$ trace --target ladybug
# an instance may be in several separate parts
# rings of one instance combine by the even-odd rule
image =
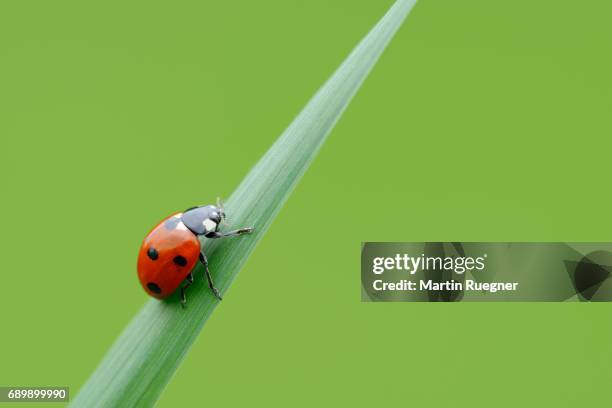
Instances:
[[[251,233],[253,228],[243,228],[223,233],[219,231],[220,225],[225,218],[225,214],[221,205],[212,205],[192,207],[183,212],[174,214],[165,219],[154,228],[144,239],[138,256],[137,269],[140,282],[146,292],[157,299],[163,299],[169,296],[186,280],[186,284],[181,287],[181,304],[184,308],[186,302],[185,291],[193,282],[192,272],[198,261],[204,266],[204,274],[213,293],[219,300],[223,299],[214,284],[208,266],[207,258],[203,252],[198,236],[203,236],[214,239]]]

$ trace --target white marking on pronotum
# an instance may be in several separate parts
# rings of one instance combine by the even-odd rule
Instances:
[[[180,221],[175,225],[174,229],[177,230],[184,230],[184,231],[188,230],[184,223],[181,221]],[[183,213],[178,213],[173,216],[173,218],[181,219]]]
[[[209,231],[214,231],[216,227],[216,223],[210,219],[206,218],[202,223],[206,230]]]

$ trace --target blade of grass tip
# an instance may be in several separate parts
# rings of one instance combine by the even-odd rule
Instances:
[[[201,242],[206,249],[217,288],[224,294],[256,244],[262,237],[300,178],[316,155],[327,136],[399,27],[417,0],[398,0],[353,51],[250,172],[227,201],[225,207],[235,226],[256,226],[253,235],[213,242]],[[150,300],[133,319],[117,340],[71,404],[75,407],[118,406],[150,406],[156,401],[218,303],[203,283],[202,269],[195,270],[196,282],[190,290],[187,309],[181,309],[176,296],[167,301]]]

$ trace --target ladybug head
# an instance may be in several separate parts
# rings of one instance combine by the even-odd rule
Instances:
[[[218,197],[217,200],[216,206],[211,206],[215,209],[219,216],[219,218],[217,222],[219,224],[226,218],[226,214],[225,214],[223,201]]]
[[[215,207],[213,205],[213,210],[210,215],[211,220],[212,220],[218,224],[219,224],[224,220],[226,216],[223,208]]]

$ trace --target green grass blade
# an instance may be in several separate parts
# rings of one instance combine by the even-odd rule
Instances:
[[[250,172],[225,204],[234,226],[256,226],[256,231],[252,235],[204,243],[216,284],[224,294],[257,243],[262,237],[296,184],[315,156],[331,130],[379,57],[417,0],[398,0],[387,13],[360,43]],[[165,302],[150,300],[129,324],[73,401],[72,406],[94,407],[99,406],[150,406],[156,401],[218,303],[200,279],[202,271],[198,269],[194,274],[198,278],[189,293],[188,307],[183,311],[175,297]]]

